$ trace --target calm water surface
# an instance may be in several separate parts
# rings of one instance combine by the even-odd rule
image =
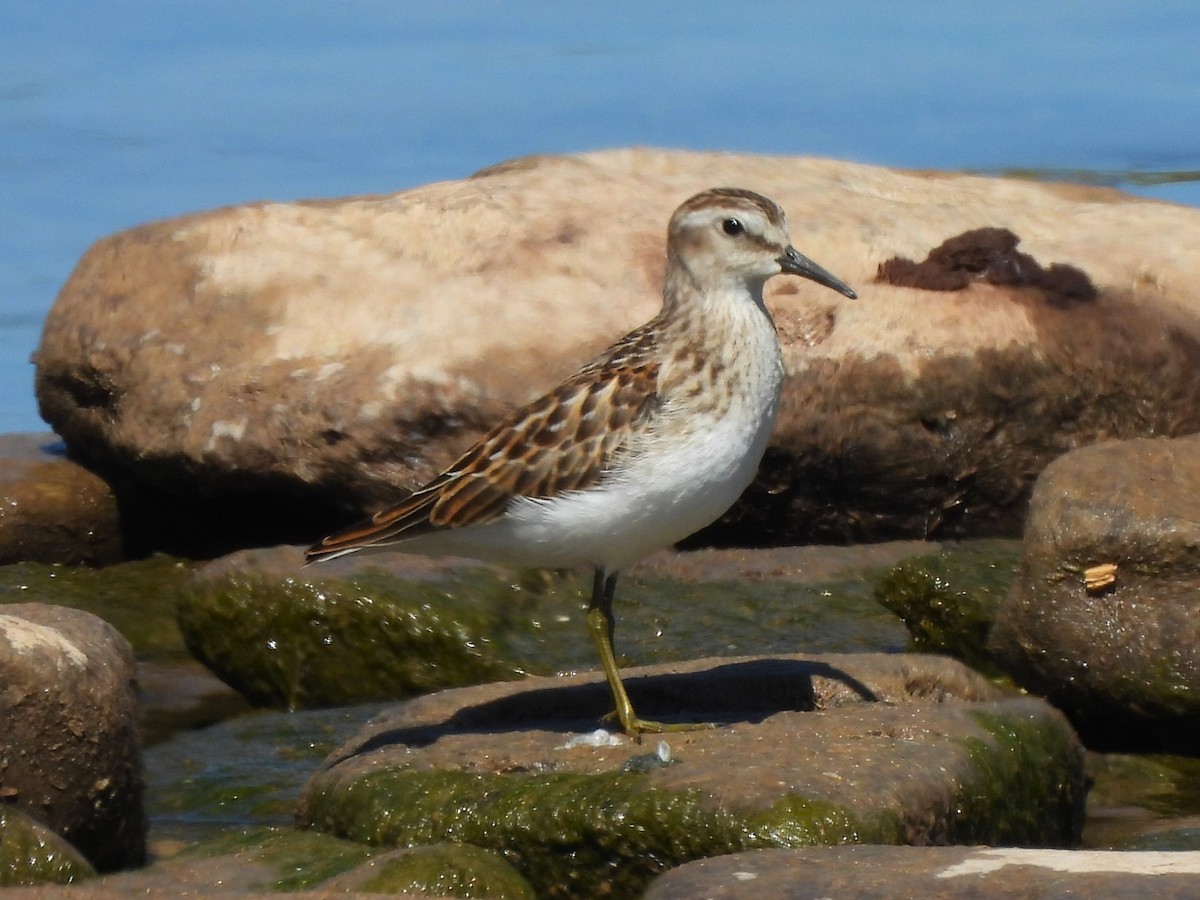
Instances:
[[[434,180],[458,178],[510,156],[632,145],[818,155],[896,166],[993,171],[1031,169],[1122,186],[1139,194],[1200,206],[1200,11],[1193,2],[1012,2],[985,5],[944,0],[844,4],[703,2],[647,4],[311,2],[47,2],[0,4],[0,432],[39,430],[29,358],[56,293],[89,243],[108,233],[154,218],[243,201],[389,192]]]

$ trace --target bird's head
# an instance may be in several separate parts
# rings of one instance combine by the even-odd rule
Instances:
[[[799,275],[837,291],[850,298],[856,298],[855,292],[842,281],[797,251],[791,244],[784,212],[777,204],[762,195],[746,190],[731,188],[716,188],[697,194],[682,204],[672,216],[668,231],[668,266],[682,268],[696,284],[717,286],[739,281],[759,296],[766,279],[781,273]]]

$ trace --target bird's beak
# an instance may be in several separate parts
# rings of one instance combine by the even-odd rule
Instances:
[[[788,246],[783,255],[777,259],[783,273],[797,275],[808,279],[837,291],[850,299],[856,299],[857,295],[850,287],[823,268],[797,251],[794,247]]]

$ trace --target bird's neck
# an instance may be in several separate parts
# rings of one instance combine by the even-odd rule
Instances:
[[[773,323],[763,300],[764,279],[750,282],[741,277],[731,277],[726,274],[714,277],[706,272],[703,277],[677,259],[670,259],[664,283],[662,311],[658,317],[663,327],[683,329],[697,336],[714,329],[718,332],[717,339],[732,326],[734,321],[742,320],[753,326],[767,324],[773,329]]]

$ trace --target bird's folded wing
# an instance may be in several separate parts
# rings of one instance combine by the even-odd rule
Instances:
[[[401,502],[322,540],[307,551],[309,561],[334,557],[358,549],[392,544],[438,529],[481,524],[499,518],[515,496],[542,499],[593,486],[657,402],[658,364],[635,352],[640,347],[616,345],[612,351],[545,396],[514,412],[441,474]]]

